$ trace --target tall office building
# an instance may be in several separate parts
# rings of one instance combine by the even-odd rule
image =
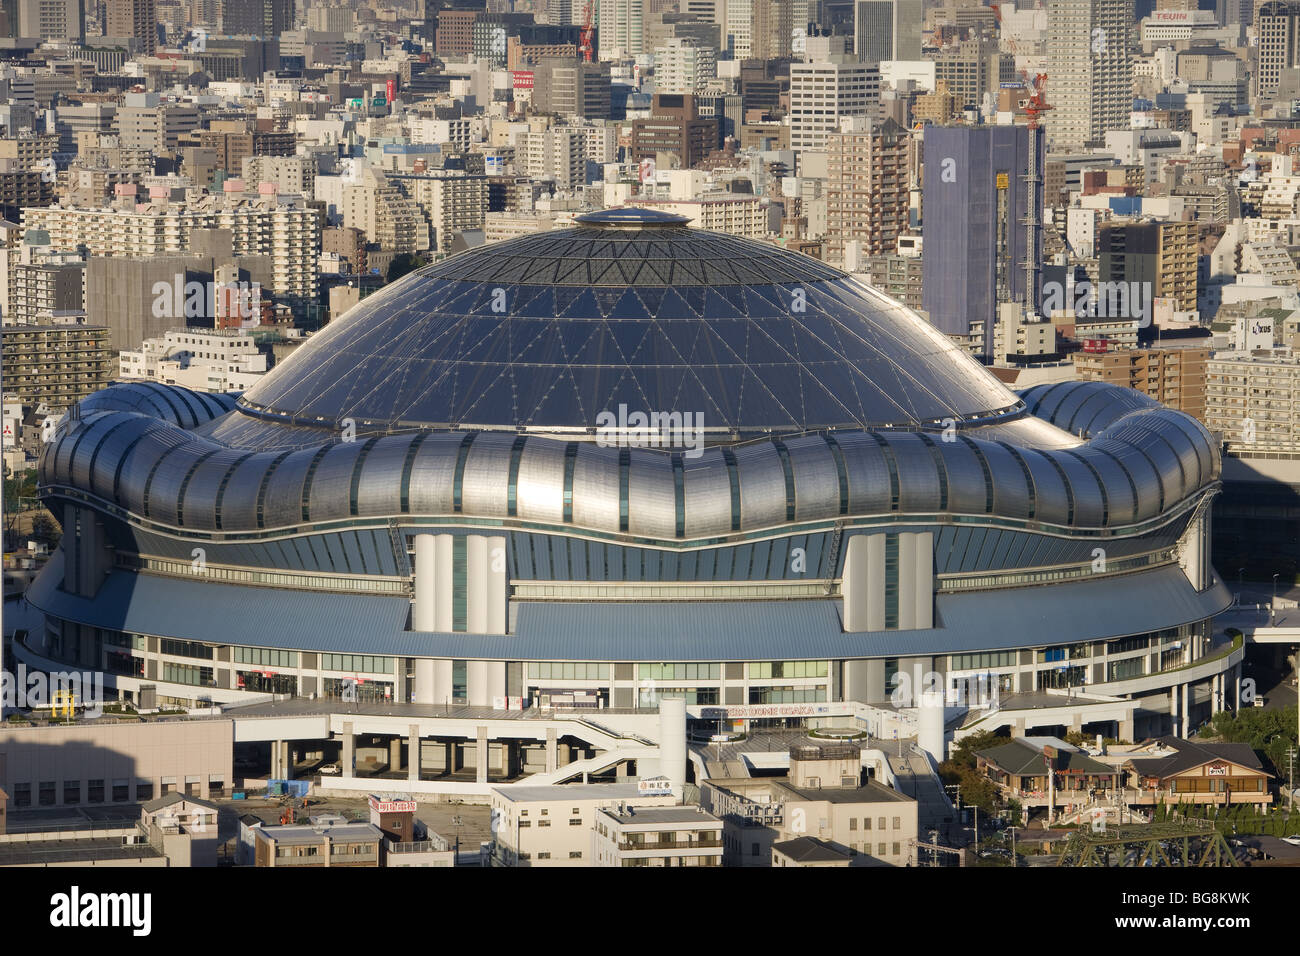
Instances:
[[[724,7],[725,33],[725,45],[734,59],[752,58],[752,43],[755,0],[726,0]]]
[[[539,112],[556,114],[561,117],[576,117],[584,119],[608,119],[611,111],[611,77],[610,64],[597,62],[587,63],[578,58],[558,57],[544,57],[535,66],[533,106]]]
[[[546,0],[538,14],[539,21],[543,19],[541,14],[544,14],[544,22],[557,25],[582,25],[585,6],[585,0]]]
[[[791,64],[790,73],[790,105],[791,149],[825,149],[828,135],[839,130],[842,118],[852,116],[874,116],[879,107],[880,74],[878,64],[861,62],[841,54],[832,54],[826,59]]]
[[[1129,128],[1133,94],[1133,69],[1128,35],[1133,25],[1131,0],[1048,0],[1048,100],[1054,108],[1046,124],[1049,143],[1057,149],[1078,149],[1103,140],[1106,131]]]
[[[988,97],[995,97],[1001,85],[1017,79],[1014,55],[1002,52],[996,39],[981,36],[960,41],[956,46],[933,56],[936,90],[941,88],[953,96],[956,109],[961,110],[968,106],[979,108]]]
[[[948,334],[962,338],[982,335],[983,345],[972,343],[975,350],[991,356],[998,304],[1005,302],[1025,302],[1028,192],[1027,184],[1029,135],[1026,125],[973,126],[926,127],[923,144],[923,305],[935,327]],[[1041,228],[1034,238],[1032,255],[1038,257],[1041,246]],[[1041,224],[1041,184],[1033,195]],[[1036,310],[1041,289],[1034,289],[1031,304]],[[1042,140],[1040,135],[1038,168],[1043,169]]]
[[[1258,63],[1255,78],[1255,97],[1265,102],[1270,101],[1277,93],[1282,71],[1300,65],[1300,4],[1277,0],[1265,4],[1259,8],[1256,23],[1259,44]]]
[[[886,60],[920,60],[923,5],[922,0],[857,0],[854,11],[854,49],[859,59],[871,62]]]
[[[221,16],[222,29],[226,34],[274,37],[293,27],[294,11],[293,0],[223,0]]]
[[[631,56],[644,52],[643,23],[643,0],[600,0],[596,6],[598,55],[600,59],[614,59],[624,56]]]
[[[750,38],[750,57],[762,60],[784,59],[791,56],[793,21],[793,9],[792,0],[764,0],[753,4],[752,12],[753,16]]]
[[[107,0],[106,15],[106,35],[112,37],[132,38],[138,42],[140,52],[151,54],[157,49],[157,24],[154,0]]]
[[[17,0],[17,10],[19,30],[15,35],[42,40],[71,40],[79,42],[84,39],[84,13],[82,0]]]

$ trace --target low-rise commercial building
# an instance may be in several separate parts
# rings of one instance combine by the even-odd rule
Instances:
[[[290,824],[260,827],[253,830],[255,841],[255,865],[259,867],[341,867],[352,868],[380,866],[380,845],[384,836],[378,827],[368,823],[346,823],[326,826],[310,824]]]
[[[861,750],[854,744],[810,744],[791,748],[790,773],[785,777],[735,778],[709,778],[701,786],[701,806],[724,820],[724,866],[772,866],[774,844],[803,836],[818,838],[850,857],[852,866],[904,866],[914,864],[918,825],[917,802],[873,780],[862,782]]]
[[[774,844],[772,850],[772,867],[801,867],[805,868],[846,867],[851,865],[852,859],[848,854],[821,840],[810,837],[799,837]]]
[[[170,721],[163,720],[121,721],[106,719],[72,725],[22,726],[7,724],[0,728],[0,784],[11,797],[11,808],[92,806],[146,802],[175,792],[186,797],[203,798],[224,793],[233,779],[233,722],[229,720]]]
[[[585,866],[591,863],[593,833],[597,812],[604,808],[669,807],[676,805],[676,798],[671,795],[642,794],[636,782],[630,783],[570,785],[513,785],[493,788],[491,800],[494,837],[491,860],[495,866]]]
[[[629,867],[678,867],[721,866],[723,822],[698,807],[628,808],[622,810],[603,808],[596,813],[592,838],[592,864],[598,866]]]

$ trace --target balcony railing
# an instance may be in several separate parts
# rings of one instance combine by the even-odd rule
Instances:
[[[721,837],[716,838],[707,838],[691,841],[683,841],[679,840],[646,842],[623,842],[619,844],[620,851],[639,850],[684,849],[701,849],[718,848],[722,846]]]

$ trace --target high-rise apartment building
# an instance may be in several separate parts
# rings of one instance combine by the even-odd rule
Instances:
[[[577,128],[554,127],[547,130],[531,132],[521,135],[518,142],[516,168],[534,180],[552,180],[557,188],[568,191],[584,184],[586,161],[585,138]]]
[[[791,149],[825,149],[828,135],[839,130],[842,118],[853,116],[874,116],[879,107],[880,77],[878,64],[865,63],[841,54],[832,54],[826,59],[790,64],[790,107]]]
[[[456,237],[467,229],[482,229],[488,204],[488,181],[486,176],[477,175],[418,174],[392,173],[388,178],[403,194],[418,205],[432,233],[431,248],[442,254],[450,253]]]
[[[1173,299],[1177,310],[1190,311],[1197,309],[1199,244],[1197,223],[1174,221],[1170,222],[1111,222],[1100,226],[1097,243],[1099,282],[1147,283],[1140,291],[1146,301],[1156,298]]]
[[[1077,149],[1103,141],[1106,131],[1129,128],[1133,94],[1133,68],[1128,35],[1133,28],[1133,8],[1129,0],[1048,0],[1048,76],[1047,99],[1054,109],[1045,124],[1050,145],[1057,149]]]
[[[658,92],[681,93],[694,93],[708,88],[716,78],[716,50],[693,38],[681,38],[673,37],[655,51],[655,88]]]
[[[884,60],[920,60],[923,13],[923,0],[857,0],[854,10],[855,54],[864,61],[877,62]]]
[[[157,48],[157,22],[154,0],[106,0],[106,28],[105,32],[107,36],[133,39],[138,43],[140,52],[152,55]]]
[[[269,256],[271,260],[271,292],[298,314],[305,314],[316,293],[321,226],[316,212],[301,199],[265,198],[224,202],[212,197],[191,203],[156,202],[147,205],[98,208],[55,206],[29,209],[24,212],[24,227],[47,230],[53,250],[76,250],[84,246],[89,255],[144,259],[190,251],[196,233],[213,230],[227,230],[233,256]]]
[[[1285,349],[1251,352],[1216,352],[1208,359],[1206,367],[1205,423],[1210,430],[1221,433],[1228,453],[1234,455],[1263,455],[1280,452],[1297,453],[1300,449],[1300,417],[1293,411],[1300,400],[1300,358]]]
[[[1078,352],[1073,357],[1078,379],[1103,381],[1135,389],[1169,406],[1205,421],[1206,413],[1206,370],[1211,350],[1200,347],[1182,348],[1144,348]]]
[[[1025,302],[1027,279],[1025,264],[1029,240],[1026,227],[1030,198],[1027,182],[1029,131],[1024,125],[971,126],[926,127],[923,143],[923,303],[932,323],[943,332],[961,338],[971,336],[973,328],[983,327],[983,354],[990,354],[998,304],[1005,302]],[[1034,192],[1038,223],[1042,222],[1042,186]],[[1041,248],[1041,225],[1033,240],[1034,257]],[[1033,289],[1029,305],[1036,310],[1040,289]],[[1043,164],[1042,137],[1038,137],[1040,170]]]
[[[846,266],[846,250],[851,244],[859,256],[876,256],[892,253],[896,250],[898,238],[908,227],[910,180],[910,135],[893,120],[876,122],[861,117],[845,120],[842,131],[829,134],[826,143],[828,155],[826,256],[830,264]]]
[[[5,371],[5,393],[17,395],[22,405],[46,404],[57,413],[107,385],[116,370],[108,346],[108,332],[104,327],[80,325],[4,326],[0,333],[2,361]]]

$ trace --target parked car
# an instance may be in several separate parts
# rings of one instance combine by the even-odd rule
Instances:
[[[336,763],[332,763],[328,764],[325,764],[319,767],[317,773],[324,775],[341,775],[341,767]]]

